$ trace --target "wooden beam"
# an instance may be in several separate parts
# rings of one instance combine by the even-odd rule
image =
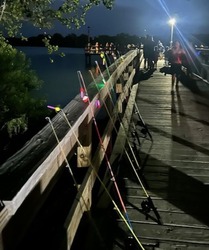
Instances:
[[[77,166],[80,167],[86,167],[90,166],[91,159],[92,155],[92,118],[88,123],[88,119],[85,119],[79,128],[79,142],[83,145],[78,145],[77,150]]]

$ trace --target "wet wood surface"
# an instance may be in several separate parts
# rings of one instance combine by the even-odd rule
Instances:
[[[176,88],[171,93],[171,76],[162,74],[157,70],[150,78],[139,83],[139,90],[136,98],[136,102],[144,121],[153,137],[153,143],[148,136],[143,137],[141,130],[144,126],[137,125],[136,130],[140,138],[140,145],[137,145],[141,168],[138,172],[145,188],[152,200],[160,216],[160,224],[152,210],[146,214],[143,210],[141,204],[147,197],[142,187],[138,182],[136,176],[128,169],[128,165],[122,166],[122,182],[121,189],[123,189],[128,214],[134,231],[139,240],[144,246],[145,249],[155,249],[147,243],[152,243],[160,249],[192,249],[204,250],[209,249],[209,185],[209,142],[208,138],[209,134],[209,87],[206,83],[185,78],[184,76]],[[124,222],[118,219],[118,226],[121,227],[123,232],[128,232]],[[115,249],[121,249],[120,244],[116,244]],[[135,115],[135,124],[137,124],[138,117]],[[121,238],[117,240],[121,243]]]

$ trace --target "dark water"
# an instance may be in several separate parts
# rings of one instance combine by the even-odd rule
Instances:
[[[80,85],[78,78],[77,71],[81,71],[86,85],[93,81],[88,70],[91,68],[86,66],[85,59],[84,49],[76,48],[60,48],[59,53],[64,52],[66,56],[62,57],[57,53],[52,55],[47,54],[47,49],[43,47],[16,47],[22,51],[30,58],[31,62],[31,66],[36,72],[40,79],[44,81],[40,90],[35,91],[32,93],[36,96],[46,98],[48,104],[54,106],[59,105],[63,107],[67,104],[79,93]],[[92,70],[94,67],[94,60],[92,60]],[[54,61],[51,64],[50,58]],[[98,61],[98,58],[94,59]]]

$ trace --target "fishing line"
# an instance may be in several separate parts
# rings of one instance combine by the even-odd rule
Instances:
[[[127,218],[127,220],[130,226],[132,227],[126,210],[125,206],[120,193],[116,180],[111,167],[108,157],[103,144],[102,140],[97,123],[95,118],[94,113],[91,107],[91,104],[89,99],[88,97],[88,102],[92,115],[92,117],[95,127],[98,137],[101,147],[104,152],[104,156],[108,167],[116,190],[120,201]],[[79,70],[79,74],[81,78],[81,80],[83,84],[86,93],[88,96],[88,94],[84,80],[80,71]]]
[[[128,139],[128,137],[122,122],[122,121],[118,114],[117,116],[120,121],[120,124],[126,134],[126,139],[128,143],[128,145],[134,158],[134,160],[137,165],[140,171],[140,166],[134,152],[133,151],[133,150]],[[106,111],[108,114],[109,119],[110,119],[114,129],[117,134],[118,134],[118,132],[114,122],[109,111],[107,106],[105,102],[103,100],[103,103],[105,107]],[[98,87],[95,79],[91,70],[89,70],[90,73],[93,80],[98,91],[98,92],[100,91]],[[112,104],[113,106],[114,104],[112,98],[109,92],[109,90],[107,90],[108,92],[109,97],[111,98]],[[125,152],[127,153],[125,146],[124,148]],[[131,163],[133,166],[132,160]]]
[[[134,158],[134,160],[136,164],[140,171],[140,166],[134,152],[133,151],[132,147],[131,147],[130,143],[128,144],[132,154]],[[126,131],[123,124],[122,120],[118,114],[117,116],[119,119],[120,124],[124,131],[125,133]],[[114,103],[111,95],[107,86],[106,90],[107,88],[108,95],[111,101],[113,106],[114,106]],[[91,75],[97,88],[97,84],[95,79],[92,73]],[[98,68],[99,68],[100,73],[101,71],[101,70],[99,66],[97,61],[94,62],[96,63]],[[128,137],[126,133],[127,142],[128,141]],[[104,76],[102,75],[100,76],[104,79]],[[109,114],[110,119],[111,119],[111,115]],[[102,81],[104,82],[104,80]],[[117,129],[116,130],[117,132]]]
[[[148,200],[144,201],[141,203],[142,209],[145,213],[146,214],[148,214],[151,210],[152,209],[155,214],[156,218],[157,216],[158,222],[159,224],[163,224],[161,222],[161,218],[158,212],[156,207],[155,207],[153,202],[150,196],[146,190],[137,172],[129,155],[127,151],[125,150],[126,155],[137,178],[144,192],[147,199]],[[132,147],[129,142],[127,132],[124,127],[121,119],[119,115],[118,117],[120,121],[120,124],[126,134],[126,136],[127,142],[138,168],[139,168],[140,171],[141,169],[137,159]],[[114,107],[114,103],[111,96],[109,91],[108,86],[106,88],[110,99],[111,99],[112,104]],[[111,121],[113,122],[113,121],[109,112],[107,108],[107,110],[108,114]],[[137,109],[137,112],[139,112],[136,102],[134,104]],[[93,78],[94,82],[97,88],[97,86],[96,81],[94,77]],[[95,61],[98,67],[99,67],[97,61]],[[150,133],[150,137],[152,140],[152,137]],[[92,72],[91,75],[92,76],[93,76]],[[113,123],[114,129],[115,127]],[[102,71],[100,70],[99,70],[100,72]],[[100,76],[103,77],[103,75]],[[137,114],[140,115],[140,114],[141,113]],[[141,120],[142,121],[143,123],[143,120]],[[117,134],[117,129],[116,132]],[[140,118],[142,119],[142,117]]]
[[[64,158],[66,165],[67,169],[68,168],[73,180],[74,184],[75,185],[77,190],[79,190],[79,186],[75,178],[69,163],[65,154],[61,145],[60,146],[60,142],[55,130],[52,122],[50,118],[48,117],[44,118],[50,123],[52,130],[56,139],[57,143]],[[60,109],[58,108],[56,108],[55,111]],[[52,106],[47,106],[50,108],[52,108]]]
[[[109,69],[107,63],[106,57],[106,53],[102,52],[100,55],[101,59],[102,57],[103,66],[104,64],[107,71],[109,78],[110,76],[110,74]],[[99,71],[101,72],[100,68]]]
[[[110,199],[119,215],[126,225],[134,238],[141,248],[143,250],[145,250],[142,245],[142,243],[141,243],[136,235],[133,230],[129,223],[128,224],[127,220],[123,215],[115,202],[112,197],[108,190],[99,176],[93,165],[91,161],[90,162],[90,166],[92,167],[92,171],[93,170],[95,175],[104,189],[106,193]],[[74,136],[78,144],[81,148],[85,156],[86,152],[79,139],[72,127],[72,126],[69,121],[66,115],[62,109],[57,107],[47,106],[49,107],[57,112],[61,111],[63,116],[69,127],[71,129]],[[54,128],[53,129],[53,131],[55,131]],[[56,137],[57,139],[57,134]],[[53,124],[51,125],[53,126]],[[55,133],[56,135],[56,132]]]
[[[136,163],[138,168],[140,169],[140,166],[134,152],[133,151],[133,150],[129,141],[128,136],[122,122],[121,118],[117,115],[118,119],[120,120],[120,124],[122,127],[126,135],[126,139],[129,147]],[[109,118],[110,119],[114,129],[118,136],[118,131],[116,127],[112,117],[104,100],[103,103],[104,105]],[[97,85],[96,81],[91,70],[89,70],[90,73],[97,89],[99,93],[100,90]],[[128,154],[128,153],[125,147],[124,146],[125,153]],[[132,160],[130,161],[131,164],[134,168]],[[111,99],[111,97],[109,91],[108,90],[108,94]],[[113,105],[114,105],[112,98],[111,100]]]
[[[103,74],[97,61],[95,61],[97,67],[99,71],[101,77],[104,84],[106,84],[106,81]],[[81,79],[82,79],[82,78],[81,77]]]
[[[152,142],[153,140],[151,133],[150,133],[148,128],[141,115],[139,111],[138,107],[136,103],[136,101],[134,102],[134,106],[136,110],[135,114],[136,113],[137,114],[143,125],[146,132],[149,136],[151,140]],[[134,128],[136,131],[136,127],[134,123]],[[116,60],[115,62],[114,60],[116,67],[117,68]],[[121,76],[120,77],[121,79]]]
[[[141,115],[139,111],[138,107],[136,103],[136,101],[134,101],[134,107],[136,111],[134,113],[138,115],[139,119],[140,119],[142,124],[144,128],[144,130],[142,129],[141,131],[145,136],[146,132],[149,136],[152,142],[153,140],[151,133],[150,133],[148,128]],[[134,122],[133,123],[134,131],[136,131],[136,126]],[[117,68],[118,64],[117,66],[116,62],[114,58],[114,64],[117,70]],[[122,80],[120,75],[119,79],[123,81],[121,82],[125,81],[123,79]],[[140,141],[138,137],[137,136],[137,140]],[[109,57],[108,55],[105,56]]]
[[[149,196],[140,178],[139,177],[139,176],[137,172],[129,155],[124,145],[124,150],[132,167],[137,178],[144,192],[147,197]],[[140,170],[140,166],[137,159],[136,158],[135,153],[134,153],[130,143],[125,129],[123,125],[122,121],[120,121],[121,126],[123,126],[123,129],[126,134],[126,139],[128,144],[130,148],[136,163]],[[108,112],[108,115],[112,123],[114,129],[117,134],[118,134],[118,132],[113,120],[109,111],[105,102],[102,103],[104,104],[107,114]],[[93,79],[98,91],[99,91],[96,81],[91,70],[89,70],[90,73]],[[119,115],[118,118],[120,119]]]
[[[138,116],[142,123],[146,131],[146,134],[147,132],[150,138],[152,142],[153,140],[151,133],[150,133],[148,128],[142,117],[140,113],[137,105],[135,101],[134,106],[136,110],[136,112],[135,112]]]
[[[76,185],[77,193],[79,190],[79,184],[77,182],[72,170],[62,147],[60,144],[60,141],[58,137],[52,122],[50,118],[48,117],[44,118],[48,121],[52,129],[54,135],[56,139],[57,143],[64,158],[66,165],[66,166],[69,170],[71,176],[73,180],[75,187]],[[92,217],[88,212],[87,214],[89,217],[101,242],[104,242],[104,240],[100,233],[98,228],[95,223],[93,218]],[[47,107],[56,111],[57,112],[59,112],[61,110],[65,116],[63,110],[58,107],[54,107],[49,105]],[[86,209],[87,212],[89,209],[89,208],[85,200],[81,194],[81,198]],[[66,116],[63,117],[66,117],[67,124],[71,126]],[[81,206],[80,206],[82,209],[82,204],[80,201]],[[84,211],[85,213],[85,210]]]

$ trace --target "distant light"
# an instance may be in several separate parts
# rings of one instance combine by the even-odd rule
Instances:
[[[52,109],[56,111],[57,112],[61,110],[61,108],[60,107],[56,107],[48,105],[47,107],[50,109]]]
[[[87,103],[89,100],[88,96],[85,95],[82,100],[83,100],[84,103]]]
[[[100,100],[96,100],[95,104],[96,108],[100,108],[101,107]]]
[[[98,89],[102,89],[105,85],[106,84],[102,81],[103,82],[97,83],[97,87]]]
[[[174,24],[175,26],[176,20],[173,18],[172,18],[169,20],[169,24],[173,26]]]
[[[80,95],[83,100],[84,94],[85,96],[85,92],[84,88],[81,87],[80,90]]]

